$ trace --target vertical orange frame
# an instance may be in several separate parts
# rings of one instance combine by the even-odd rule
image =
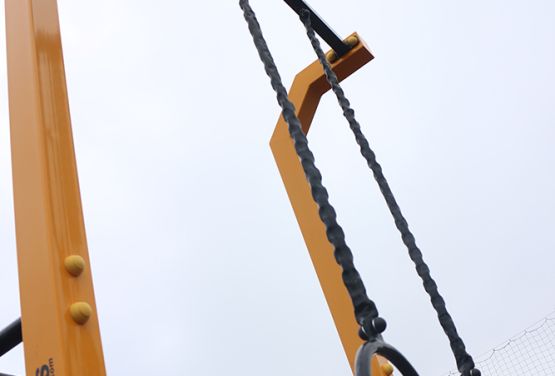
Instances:
[[[75,159],[56,0],[5,0],[13,179],[17,246],[24,349],[27,375],[60,375],[99,376],[106,375],[93,288]],[[64,262],[70,256],[79,261],[66,267]]]
[[[332,247],[327,238],[325,228],[319,216],[318,208],[314,201],[301,164],[297,155],[284,118],[280,116],[270,142],[270,146],[279,170],[305,242],[314,266],[348,360],[353,370],[357,349],[363,344],[358,335],[358,325],[355,319],[351,301],[341,278],[341,270],[335,260]],[[294,104],[305,135],[309,130],[321,97],[331,88],[327,81],[320,62],[317,60],[296,75],[289,93],[289,99]],[[341,82],[374,58],[358,35],[354,33],[359,42],[350,52],[332,64],[332,68]],[[372,361],[373,375],[382,375],[377,358]]]

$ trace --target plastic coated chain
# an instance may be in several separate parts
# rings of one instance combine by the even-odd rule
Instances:
[[[479,375],[472,358],[467,352],[463,341],[459,335],[453,320],[447,310],[445,302],[438,290],[437,284],[431,276],[429,267],[423,259],[422,253],[416,244],[414,236],[410,230],[406,221],[378,162],[375,155],[362,131],[348,100],[330,64],[327,60],[313,29],[310,23],[310,13],[306,11],[301,13],[301,18],[306,28],[307,34],[319,60],[323,67],[327,80],[336,96],[344,115],[347,120],[362,154],[371,170],[393,217],[397,228],[401,234],[402,239],[408,250],[409,255],[412,260],[435,309],[440,323],[450,342],[451,348],[456,360],[459,371],[464,375]]]

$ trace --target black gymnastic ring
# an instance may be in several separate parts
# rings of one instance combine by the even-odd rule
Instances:
[[[355,360],[355,376],[377,376],[372,374],[371,367],[371,360],[374,355],[379,355],[385,358],[395,366],[400,371],[403,376],[418,376],[417,372],[407,359],[396,349],[392,346],[384,342],[380,339],[375,339],[365,343],[358,349]]]

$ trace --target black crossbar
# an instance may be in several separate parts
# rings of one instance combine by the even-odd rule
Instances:
[[[12,323],[7,327],[0,331],[0,357],[11,350],[22,342],[21,318]]]
[[[302,10],[308,10],[310,14],[311,25],[315,31],[336,53],[337,57],[341,57],[350,51],[351,47],[343,42],[343,41],[319,16],[305,1],[299,0],[284,0],[300,17]]]

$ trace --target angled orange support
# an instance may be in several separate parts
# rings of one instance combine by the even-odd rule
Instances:
[[[5,0],[6,22],[13,181],[23,340],[27,375],[40,376],[68,375],[91,376],[105,376],[105,369],[88,254],[74,151],[56,0]]]
[[[362,343],[358,335],[358,325],[355,319],[351,301],[341,278],[341,270],[335,260],[332,247],[327,238],[325,228],[320,219],[317,206],[314,202],[304,172],[294,148],[285,120],[280,116],[270,142],[271,148],[307,247],[350,365],[354,371],[355,353]],[[321,98],[330,88],[319,61],[317,60],[296,75],[289,93],[289,99],[294,104],[305,134],[307,134]],[[332,67],[341,82],[374,58],[363,41],[354,33],[348,40],[355,36],[359,41],[349,53],[333,63]],[[374,375],[382,375],[377,358],[372,361]]]

